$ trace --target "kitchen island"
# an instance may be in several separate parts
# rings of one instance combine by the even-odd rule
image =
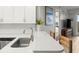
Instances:
[[[36,30],[33,34],[33,42],[31,39],[30,44],[28,47],[22,47],[16,48],[10,47],[20,38],[25,38],[23,37],[28,38],[26,37],[30,38],[31,36],[31,34],[1,34],[0,38],[1,36],[1,38],[4,37],[15,37],[15,39],[13,40],[3,48],[0,50],[0,53],[59,53],[64,51],[64,48],[60,45],[58,41],[56,41],[51,37],[50,36],[47,32],[42,31],[38,32]]]

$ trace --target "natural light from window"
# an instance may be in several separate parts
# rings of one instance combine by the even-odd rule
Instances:
[[[79,15],[77,15],[77,22],[79,22]]]

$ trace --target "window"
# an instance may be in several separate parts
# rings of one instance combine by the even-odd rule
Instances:
[[[79,15],[77,15],[77,22],[79,22]]]
[[[77,30],[79,33],[79,15],[77,15],[77,21],[76,19],[77,25]]]

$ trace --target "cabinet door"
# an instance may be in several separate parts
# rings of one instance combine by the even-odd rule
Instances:
[[[4,7],[0,6],[0,22],[3,22],[3,8]]]
[[[34,6],[26,6],[25,9],[25,23],[35,23],[36,21],[36,7]]]
[[[24,21],[24,7],[22,6],[18,6],[14,7],[14,19],[16,23],[23,23]]]
[[[12,23],[13,21],[13,7],[7,6],[5,7],[3,7],[3,23]]]

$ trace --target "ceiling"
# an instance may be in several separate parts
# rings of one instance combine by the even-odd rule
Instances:
[[[64,9],[71,10],[79,9],[79,6],[59,6]]]
[[[48,7],[55,8],[60,8],[64,9],[71,10],[79,9],[79,6],[50,6]]]

